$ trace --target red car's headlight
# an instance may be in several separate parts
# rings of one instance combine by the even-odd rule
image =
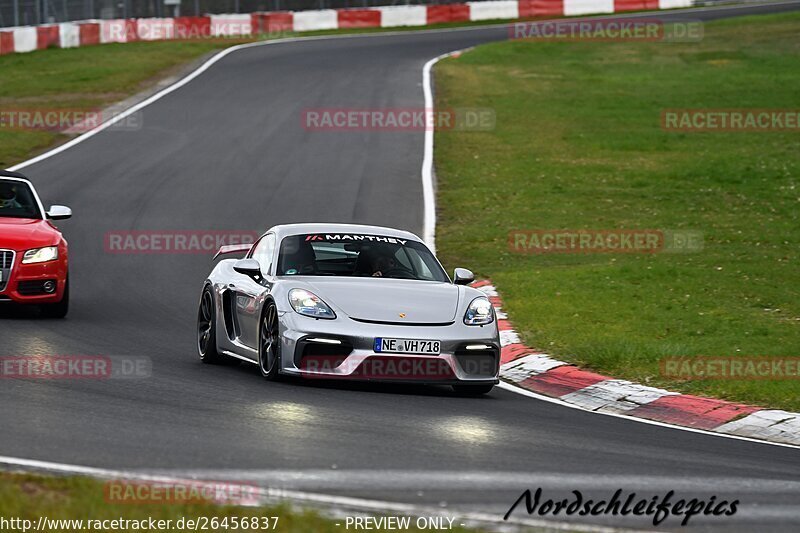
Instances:
[[[52,246],[50,247],[46,247],[28,250],[24,254],[22,261],[23,264],[39,263],[56,260],[58,257],[58,250],[56,246]]]

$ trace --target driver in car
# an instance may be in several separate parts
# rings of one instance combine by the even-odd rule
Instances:
[[[23,207],[17,200],[16,193],[12,187],[0,185],[0,209],[18,209]]]
[[[380,245],[363,246],[359,255],[354,275],[368,277],[383,277],[397,268],[398,266],[391,249]]]
[[[379,255],[373,258],[372,265],[372,271],[373,269],[372,277],[382,277],[384,272],[388,272],[396,268],[397,264],[393,257],[386,255]]]

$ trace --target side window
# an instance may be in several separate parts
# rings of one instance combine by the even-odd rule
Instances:
[[[408,253],[402,247],[398,247],[394,255],[396,262],[401,265],[405,268],[412,271],[415,269],[411,264],[408,257]]]
[[[413,270],[419,279],[428,280],[433,280],[434,276],[430,269],[423,258],[419,254],[416,250],[403,248],[408,253],[409,259],[413,265]]]
[[[261,273],[265,278],[269,273],[274,254],[276,237],[271,233],[262,238],[255,247],[252,257],[258,261],[261,267]]]

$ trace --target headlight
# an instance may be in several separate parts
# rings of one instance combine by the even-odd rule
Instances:
[[[58,258],[58,251],[56,245],[51,247],[47,247],[29,250],[24,253],[22,264],[40,263],[54,260]]]
[[[470,304],[464,317],[464,324],[473,326],[489,324],[493,322],[493,314],[492,305],[486,297],[476,297]]]
[[[289,291],[289,301],[292,307],[297,313],[314,318],[329,319],[335,319],[336,315],[324,301],[314,294],[306,290],[300,289],[293,289]]]

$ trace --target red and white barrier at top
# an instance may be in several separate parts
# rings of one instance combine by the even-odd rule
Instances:
[[[420,6],[391,6],[359,9],[319,10],[292,12],[261,12],[249,14],[226,14],[191,17],[93,20],[35,26],[0,28],[0,54],[28,52],[51,47],[68,48],[106,43],[211,37],[230,37],[283,32],[297,32],[351,28],[419,26],[443,23],[488,20],[508,20],[538,17],[583,15],[691,7],[693,0],[491,0],[456,4]]]

